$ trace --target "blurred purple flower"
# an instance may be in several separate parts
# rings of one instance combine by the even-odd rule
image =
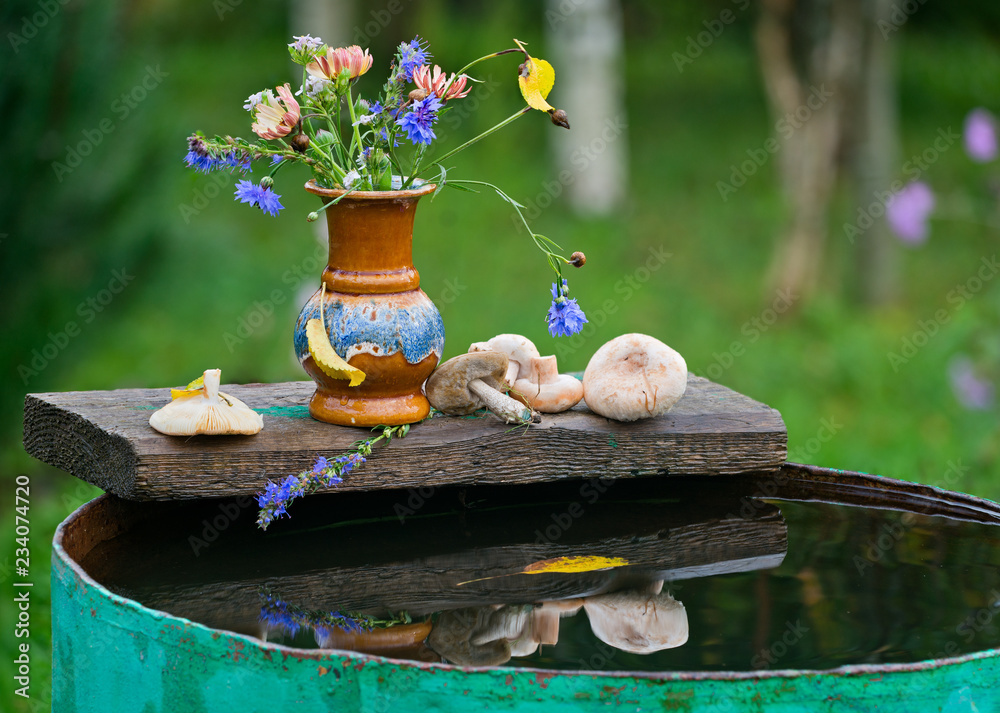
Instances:
[[[925,241],[929,232],[928,219],[935,206],[934,194],[929,186],[920,180],[907,185],[897,193],[891,196],[886,205],[886,216],[891,229],[905,244],[916,245]]]
[[[977,375],[972,360],[965,356],[958,356],[951,361],[948,367],[948,374],[952,389],[957,399],[968,410],[990,410],[994,403],[995,393],[993,383]]]
[[[996,129],[996,120],[990,112],[982,108],[973,109],[967,116],[964,125],[964,141],[966,152],[973,161],[984,163],[994,160],[998,153],[998,143]]]

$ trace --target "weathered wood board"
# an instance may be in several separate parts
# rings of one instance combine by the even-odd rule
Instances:
[[[513,428],[488,415],[473,417],[437,416],[414,426],[407,437],[379,449],[339,487],[339,491],[478,484],[527,483],[599,476],[605,478],[758,472],[777,469],[786,459],[787,431],[778,411],[706,379],[690,375],[687,392],[667,415],[633,423],[617,423],[596,415],[582,404],[563,414],[545,415],[541,424]],[[369,432],[321,423],[309,418],[307,405],[315,387],[310,381],[277,384],[224,385],[223,389],[264,415],[264,430],[256,436],[174,437],[161,435],[147,424],[150,414],[169,400],[169,388],[29,394],[25,400],[24,447],[30,455],[125,499],[159,500],[230,496],[259,492],[267,482],[310,468],[318,455],[338,455]]]

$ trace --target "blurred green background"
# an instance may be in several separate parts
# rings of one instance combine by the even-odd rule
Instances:
[[[492,196],[446,192],[418,209],[413,255],[425,290],[439,305],[447,330],[446,358],[500,332],[520,332],[560,359],[561,370],[582,370],[601,343],[632,330],[655,335],[684,354],[690,369],[778,408],[788,424],[790,459],[932,483],[998,500],[1000,489],[996,409],[964,409],[949,385],[948,364],[957,354],[973,353],[988,367],[1000,304],[1000,286],[988,283],[958,310],[945,297],[997,251],[996,167],[973,164],[956,143],[925,174],[939,198],[927,245],[914,249],[896,243],[901,281],[896,298],[875,308],[860,301],[855,248],[844,236],[843,225],[855,221],[859,202],[849,186],[837,185],[829,216],[829,233],[814,294],[762,331],[745,328],[775,301],[765,281],[775,244],[789,220],[775,160],[723,202],[716,184],[775,132],[753,42],[755,7],[742,14],[681,73],[671,58],[732,2],[670,3],[626,0],[622,5],[626,54],[621,82],[628,118],[629,187],[626,202],[610,217],[577,216],[561,195],[534,220],[532,228],[589,257],[586,267],[569,275],[574,296],[595,322],[583,335],[560,346],[545,329],[550,274],[504,203]],[[297,167],[279,174],[277,188],[287,209],[276,219],[232,201],[232,177],[196,174],[184,167],[185,137],[194,130],[250,136],[247,95],[295,78],[284,47],[290,39],[288,6],[278,2],[159,0],[124,2],[4,2],[0,111],[6,136],[0,210],[0,282],[3,286],[0,392],[3,614],[10,616],[14,475],[31,477],[34,702],[47,710],[47,588],[49,545],[55,525],[98,491],[27,457],[20,444],[24,394],[31,392],[177,386],[213,366],[223,369],[223,383],[302,379],[291,349],[291,327],[304,296],[293,286],[319,246],[314,227],[304,222],[315,201],[299,187],[309,176]],[[886,39],[893,48],[901,157],[924,150],[944,127],[959,132],[970,108],[996,109],[1000,90],[1000,13],[993,4],[966,2],[924,5]],[[518,37],[546,58],[545,10],[534,2],[468,3],[407,1],[370,43],[376,65],[358,84],[363,93],[378,91],[394,45],[418,33],[428,40],[437,61],[451,70]],[[494,181],[516,198],[532,201],[560,173],[546,148],[556,129],[535,113],[455,158],[451,177]],[[473,136],[521,106],[512,61],[485,66],[500,83],[493,94],[455,128],[438,132],[450,146]],[[888,357],[944,307],[950,317],[906,363],[894,369]],[[622,289],[652,252],[670,253],[635,289]],[[255,312],[264,318],[240,344],[225,342]],[[120,98],[149,76],[154,87],[132,107]],[[68,153],[96,131],[101,137],[77,163]],[[9,682],[11,633],[5,628],[1,674]],[[355,23],[383,6],[357,3]],[[550,100],[559,106],[559,78]],[[275,290],[283,303],[265,304]]]

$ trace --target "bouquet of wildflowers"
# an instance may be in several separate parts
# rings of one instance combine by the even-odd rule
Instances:
[[[481,57],[451,75],[430,64],[431,54],[419,37],[399,45],[391,64],[388,78],[375,99],[367,99],[355,92],[355,83],[372,68],[373,58],[358,46],[333,48],[306,34],[287,46],[294,62],[303,67],[301,84],[294,92],[289,84],[252,94],[243,106],[254,115],[251,129],[260,139],[253,141],[221,135],[210,139],[199,133],[190,136],[186,165],[204,172],[220,169],[250,172],[254,161],[265,161],[267,173],[257,182],[239,180],[234,197],[275,217],[283,207],[273,185],[276,174],[292,163],[305,163],[319,187],[350,192],[401,190],[427,182],[421,176],[432,176],[439,192],[446,185],[475,192],[477,186],[490,188],[512,205],[557,277],[552,286],[552,303],[546,318],[552,336],[568,336],[579,332],[587,321],[575,299],[568,299],[568,284],[561,271],[564,265],[582,266],[586,260],[582,252],[563,257],[557,244],[530,229],[521,211],[522,206],[496,186],[482,181],[448,179],[445,160],[535,109],[548,114],[553,124],[569,129],[566,113],[549,105],[546,99],[554,83],[554,70],[547,61],[530,56],[523,44]],[[526,105],[487,131],[450,150],[437,152],[435,126],[451,105],[469,95],[474,77],[465,73],[485,60],[513,53],[524,55],[516,78]],[[336,198],[323,206],[322,211],[340,199]],[[319,219],[315,211],[306,220]]]

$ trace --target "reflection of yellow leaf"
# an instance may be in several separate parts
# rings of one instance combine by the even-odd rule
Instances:
[[[363,382],[366,376],[364,372],[350,365],[336,352],[331,343],[322,321],[314,318],[307,321],[306,330],[309,351],[316,363],[324,373],[333,378],[337,379],[350,380],[349,386],[356,386]]]
[[[527,566],[521,571],[525,574],[535,574],[555,572],[560,573],[571,573],[597,571],[629,565],[628,561],[622,558],[611,558],[595,556],[567,556],[535,562]]]
[[[529,57],[523,65],[518,77],[518,81],[521,92],[528,105],[537,110],[548,112],[553,111],[553,107],[545,101],[554,84],[555,71],[551,64],[544,60]]]
[[[172,400],[182,397],[195,395],[204,392],[204,374],[188,384],[182,389],[171,389],[171,396]]]
[[[472,580],[460,583],[456,586],[461,586],[472,582],[483,581],[518,574],[571,573],[579,573],[606,570],[629,565],[627,559],[595,556],[566,556],[535,562],[526,566],[519,572]]]

